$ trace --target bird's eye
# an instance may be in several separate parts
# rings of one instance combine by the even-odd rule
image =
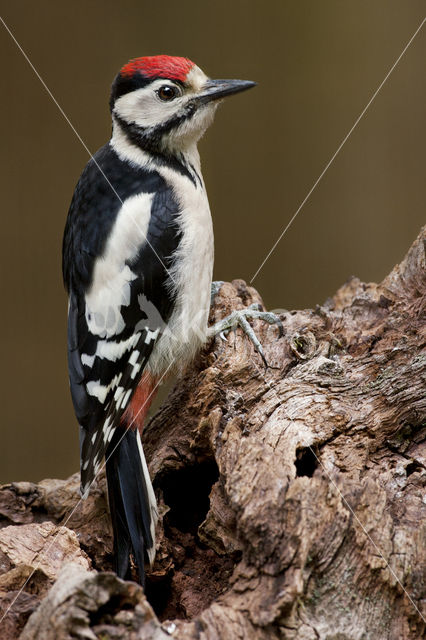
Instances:
[[[157,94],[159,98],[163,101],[170,101],[177,97],[178,93],[178,92],[177,88],[169,85],[163,85],[158,89]]]

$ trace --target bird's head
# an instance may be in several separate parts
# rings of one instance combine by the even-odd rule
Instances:
[[[250,81],[238,80],[212,80],[206,76],[202,70],[187,58],[159,55],[133,59],[122,68],[113,82],[110,101],[110,105],[114,126],[120,127],[131,141],[146,150],[158,153],[171,153],[182,152],[198,141],[212,121],[219,100],[227,96],[250,88],[256,84]]]

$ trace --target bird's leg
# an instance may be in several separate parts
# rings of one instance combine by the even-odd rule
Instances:
[[[284,331],[282,323],[278,316],[272,312],[262,311],[259,304],[251,304],[248,308],[234,311],[225,318],[208,328],[208,338],[210,339],[219,334],[222,339],[226,339],[224,335],[232,329],[236,330],[237,326],[241,327],[256,349],[261,356],[267,368],[268,365],[262,346],[253,329],[249,323],[247,318],[256,319],[260,319],[271,324],[277,324],[279,331],[279,337],[283,337]]]

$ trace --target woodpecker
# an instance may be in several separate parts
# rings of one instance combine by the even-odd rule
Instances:
[[[81,494],[85,498],[105,457],[109,502],[114,534],[115,570],[120,577],[129,577],[131,555],[138,569],[140,582],[144,585],[144,561],[153,562],[155,551],[156,502],[141,443],[141,434],[145,418],[159,383],[169,370],[182,369],[206,342],[213,264],[213,234],[211,217],[196,144],[211,123],[218,103],[222,98],[253,87],[255,82],[239,80],[212,80],[188,58],[159,55],[133,59],[122,68],[114,80],[111,92],[112,135],[110,141],[90,159],[77,183],[68,214],[63,241],[63,277],[69,296],[68,321],[68,361],[71,395],[80,430],[80,450]]]

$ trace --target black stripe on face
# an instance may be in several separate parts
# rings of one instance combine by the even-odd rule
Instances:
[[[113,111],[114,118],[126,136],[129,142],[154,156],[155,159],[160,165],[169,166],[190,179],[192,183],[196,186],[196,180],[186,165],[181,162],[177,157],[164,151],[161,143],[163,135],[167,134],[172,129],[179,126],[184,120],[193,115],[195,111],[189,115],[175,116],[164,123],[155,127],[143,127],[133,123],[129,123]]]

